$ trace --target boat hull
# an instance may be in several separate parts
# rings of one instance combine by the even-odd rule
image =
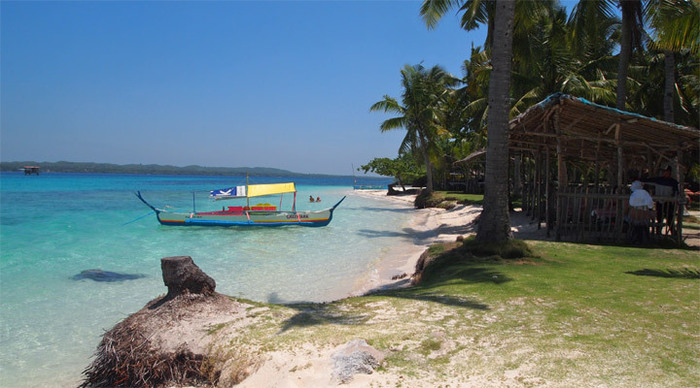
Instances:
[[[290,225],[295,225],[313,227],[319,227],[328,225],[332,219],[332,209],[325,209],[327,210],[302,212],[280,211],[270,211],[262,212],[250,211],[237,214],[227,214],[224,212],[200,213],[177,213],[160,211],[157,215],[159,222],[164,225],[195,226],[221,226],[225,227],[236,226],[263,226],[270,227]]]
[[[243,210],[231,207],[227,210],[208,212],[202,212],[184,213],[172,212],[152,206],[137,191],[136,196],[156,213],[157,218],[161,225],[184,226],[216,226],[223,227],[246,226],[257,226],[272,227],[293,225],[311,227],[320,227],[328,225],[332,221],[334,209],[346,198],[344,197],[331,208],[315,211],[288,211],[266,210]]]

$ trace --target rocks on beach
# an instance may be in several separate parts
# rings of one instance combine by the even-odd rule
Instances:
[[[334,353],[332,356],[334,363],[332,376],[333,380],[343,384],[351,381],[355,374],[372,374],[374,370],[380,365],[384,358],[384,354],[378,350],[368,345],[366,341],[361,339],[356,339],[349,342],[342,348]]]

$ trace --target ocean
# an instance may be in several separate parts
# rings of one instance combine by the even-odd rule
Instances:
[[[168,291],[162,281],[160,258],[185,254],[216,281],[216,292],[262,302],[287,303],[304,301],[323,302],[348,296],[369,280],[391,247],[410,243],[405,235],[397,232],[411,221],[412,211],[406,205],[360,195],[352,190],[352,177],[320,177],[284,178],[250,177],[250,183],[271,183],[294,180],[297,185],[297,210],[310,210],[330,207],[343,197],[348,197],[335,211],[333,221],[327,227],[229,228],[160,226],[152,212],[133,195],[139,189],[145,198],[158,207],[167,205],[179,211],[220,209],[221,203],[208,200],[208,190],[245,184],[245,177],[165,176],[45,173],[39,176],[25,176],[20,173],[1,173],[0,178],[0,382],[1,387],[63,387],[79,385],[82,370],[87,367],[104,331]],[[74,278],[83,270],[95,269],[133,275],[133,279],[111,282]],[[281,205],[286,208],[291,205],[292,195],[286,195]],[[308,196],[321,197],[322,203],[309,203]],[[280,206],[278,197],[261,199]]]

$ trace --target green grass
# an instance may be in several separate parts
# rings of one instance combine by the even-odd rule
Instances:
[[[614,384],[617,375],[645,385],[663,385],[673,380],[687,387],[699,378],[698,368],[700,337],[700,287],[699,256],[695,251],[659,250],[538,242],[533,248],[538,257],[527,263],[503,260],[491,262],[452,254],[452,265],[442,264],[424,280],[424,284],[406,292],[415,295],[425,293],[474,298],[484,305],[493,317],[482,334],[498,339],[499,344],[513,344],[512,352],[526,347],[533,357],[556,366],[537,373],[552,380],[564,378],[561,367],[587,374],[593,370],[600,384]],[[577,358],[582,354],[588,355],[584,361]]]
[[[453,191],[435,191],[428,196],[427,192],[423,192],[417,196],[415,203],[416,207],[420,208],[431,207],[438,207],[450,210],[457,204],[482,204],[483,200],[483,194],[465,194],[461,192]]]
[[[362,338],[388,355],[376,377],[380,382],[383,373],[401,374],[405,386],[439,386],[451,379],[452,384],[471,381],[480,386],[548,386],[684,387],[697,386],[700,376],[700,257],[697,251],[670,249],[651,249],[548,242],[527,242],[528,249],[518,258],[504,259],[497,255],[475,255],[468,239],[464,247],[457,244],[431,247],[434,267],[425,273],[419,286],[382,292],[325,304],[310,304],[294,306],[269,306],[275,320],[265,320],[252,336],[266,349],[292,349],[300,343],[312,343],[318,346],[336,346],[355,338]],[[522,249],[522,241],[514,244]]]
[[[461,203],[476,204],[483,204],[483,194],[466,194],[462,192],[456,191],[436,191],[432,194],[439,197],[453,199]]]

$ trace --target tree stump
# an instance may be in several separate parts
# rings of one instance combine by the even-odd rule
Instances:
[[[213,295],[216,287],[215,280],[202,271],[193,261],[190,256],[175,256],[173,257],[166,257],[161,259],[161,267],[163,276],[163,280],[168,289],[165,299],[169,300],[186,293],[194,294]]]

